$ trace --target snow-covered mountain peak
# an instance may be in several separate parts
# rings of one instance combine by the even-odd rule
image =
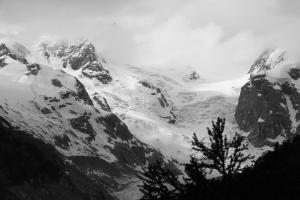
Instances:
[[[286,51],[279,49],[269,49],[264,51],[254,63],[251,68],[249,72],[251,80],[260,79],[265,79],[272,83],[276,83],[282,85],[286,83],[290,83],[300,90],[299,76],[300,77],[300,64],[294,64],[290,58],[286,56]]]
[[[248,137],[252,144],[257,146],[272,145],[276,142],[282,142],[284,139],[293,137],[294,134],[299,133],[300,129],[300,66],[296,64],[291,64],[292,60],[286,57],[286,52],[278,49],[274,49],[270,50],[266,50],[255,62],[249,71],[250,77],[249,81],[242,87],[237,108],[236,107],[235,117],[240,129],[249,133]]]
[[[286,60],[286,51],[279,49],[267,49],[256,59],[254,63],[251,67],[248,73],[249,74],[253,76],[253,75],[257,75],[261,73],[263,73],[269,70],[274,68],[279,64]]]
[[[5,42],[7,43],[0,43],[0,67],[2,67],[6,65],[6,64],[10,62],[15,62],[12,60],[17,60],[22,63],[24,64],[28,64],[30,62],[28,62],[30,55],[30,51],[20,43],[9,43]]]
[[[69,159],[79,169],[87,175],[100,182],[110,191],[115,192],[124,189],[129,182],[136,181],[136,173],[146,166],[152,160],[159,160],[168,163],[174,167],[160,152],[137,139],[131,132],[123,121],[111,111],[106,100],[103,96],[104,92],[100,87],[96,88],[94,84],[97,80],[90,79],[83,75],[83,71],[79,70],[80,74],[72,75],[73,71],[68,71],[64,68],[60,66],[55,66],[48,62],[48,64],[32,62],[28,63],[24,63],[15,56],[7,46],[4,44],[0,46],[0,53],[1,63],[5,63],[0,67],[0,79],[2,83],[0,87],[0,116],[10,123],[12,127],[22,130],[52,145],[61,153]],[[102,84],[103,87],[107,87],[112,84]],[[84,49],[90,45],[80,47]],[[92,91],[91,88],[97,89]]]
[[[52,43],[42,42],[39,46],[39,50],[42,55],[50,64],[61,68],[69,73],[74,75],[79,74],[90,79],[96,79],[102,83],[107,84],[112,81],[112,77],[110,76],[109,71],[105,69],[106,62],[103,57],[96,53],[96,48],[92,43],[87,40],[77,42],[69,43],[65,41],[61,42],[56,42]]]

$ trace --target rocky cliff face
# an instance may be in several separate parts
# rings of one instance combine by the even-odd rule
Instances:
[[[300,81],[299,76],[300,67],[295,65],[290,65],[284,62],[283,53],[268,52],[259,57],[252,66],[250,72],[250,80],[242,87],[237,108],[236,107],[235,118],[240,129],[249,133],[248,137],[251,143],[256,146],[272,145],[276,142],[279,142],[286,138],[290,138],[295,134],[300,132],[300,89],[299,85]]]
[[[18,43],[16,43],[12,46],[14,46],[14,49],[9,49],[4,43],[0,44],[0,68],[3,67],[8,64],[9,60],[8,62],[9,59],[17,60],[22,63],[24,64],[28,64],[28,62],[26,58],[26,54],[28,54],[28,50],[22,45]]]
[[[105,60],[97,55],[95,48],[90,42],[86,41],[82,41],[73,44],[69,44],[64,42],[52,44],[45,43],[41,43],[40,46],[42,53],[47,59],[51,63],[55,63],[54,59],[55,60],[59,60],[61,62],[57,64],[64,68],[69,68],[75,71],[80,70],[83,76],[92,79],[96,79],[102,83],[106,84],[112,81],[112,77],[110,76],[109,71],[104,68]]]

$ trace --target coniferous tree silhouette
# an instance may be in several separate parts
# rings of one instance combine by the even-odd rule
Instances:
[[[144,183],[140,186],[140,190],[143,194],[142,200],[163,200],[196,199],[214,199],[215,193],[213,184],[215,180],[208,179],[206,174],[214,170],[218,171],[222,177],[220,180],[241,172],[242,164],[252,158],[249,154],[245,154],[244,150],[248,149],[247,144],[244,142],[246,138],[236,133],[235,134],[231,141],[224,133],[225,123],[225,119],[217,118],[216,122],[212,121],[212,129],[207,128],[209,137],[209,144],[205,144],[204,142],[199,140],[194,132],[192,143],[192,149],[201,155],[195,156],[191,156],[189,163],[185,164],[184,163],[186,175],[181,183],[176,175],[164,167],[162,162],[155,162],[149,165],[140,177]]]
[[[183,185],[179,182],[178,177],[173,174],[169,169],[165,169],[162,162],[158,161],[157,161],[153,163],[149,165],[148,164],[147,170],[145,170],[143,174],[139,176],[143,181],[143,185],[141,187],[140,185],[140,190],[143,194],[143,196],[142,200],[170,200],[177,199],[178,195],[183,192]]]
[[[194,163],[198,160],[199,167],[217,171],[224,177],[230,176],[230,175],[241,172],[241,165],[245,162],[253,158],[250,154],[245,154],[244,151],[248,149],[248,145],[245,142],[245,137],[237,133],[236,132],[234,136],[231,141],[224,133],[225,123],[225,119],[217,118],[216,122],[212,121],[212,129],[207,128],[209,137],[209,145],[207,145],[202,141],[200,141],[194,132],[193,138],[192,145],[193,150],[202,154],[202,155],[199,159],[195,157],[192,158]]]

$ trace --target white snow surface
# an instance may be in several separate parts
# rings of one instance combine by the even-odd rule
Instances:
[[[91,95],[97,93],[105,97],[113,113],[117,114],[126,124],[134,135],[140,140],[157,148],[166,156],[175,158],[182,162],[187,161],[191,146],[191,136],[195,131],[201,138],[207,135],[206,127],[211,127],[211,120],[215,120],[218,116],[227,118],[227,130],[231,132],[238,129],[233,117],[239,94],[239,89],[248,81],[248,75],[240,79],[218,82],[204,82],[202,81],[188,82],[182,79],[182,72],[176,72],[146,70],[136,67],[125,65],[115,65],[111,64],[104,67],[109,70],[113,80],[109,85],[103,85],[96,80],[85,77],[71,71],[66,71],[79,78]],[[169,103],[169,107],[162,107],[159,103],[157,96],[151,95],[152,91],[138,83],[142,80],[145,80],[154,86],[160,88],[165,97]],[[171,124],[164,118],[170,116],[170,111],[173,111],[176,116],[176,124]]]
[[[90,79],[82,74],[82,69],[74,70],[69,67],[63,68],[61,59],[54,56],[50,56],[49,61],[39,55],[40,62],[45,63],[55,68],[59,68],[76,77],[82,82],[91,97],[98,95],[106,99],[113,113],[120,117],[128,127],[131,132],[140,140],[157,148],[165,155],[169,157],[175,158],[181,162],[186,162],[191,152],[191,138],[193,133],[197,133],[200,138],[205,138],[207,135],[207,127],[211,127],[211,121],[219,117],[225,117],[227,121],[226,126],[226,131],[229,135],[238,130],[234,117],[235,108],[237,104],[240,88],[249,80],[249,74],[239,79],[216,82],[211,82],[202,77],[199,80],[187,81],[185,77],[190,74],[193,70],[189,68],[185,70],[172,68],[168,69],[160,69],[156,68],[148,69],[140,68],[136,66],[124,65],[108,64],[101,62],[104,68],[108,70],[113,79],[111,83],[107,84],[103,84],[96,79]],[[160,89],[169,105],[164,107],[159,102],[160,95],[154,94],[156,90],[145,87],[139,82],[145,81],[155,87]],[[172,111],[176,117],[176,124],[168,123],[169,119],[172,118]]]

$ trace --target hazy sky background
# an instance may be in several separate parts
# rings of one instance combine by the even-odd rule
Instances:
[[[0,0],[0,37],[11,35],[31,44],[38,41],[48,39],[59,39],[63,38],[70,39],[86,38],[94,42],[97,48],[109,62],[129,64],[147,67],[153,66],[166,68],[191,66],[204,76],[217,79],[225,79],[237,77],[246,73],[256,57],[267,47],[278,47],[288,50],[288,55],[293,58],[300,57],[300,0],[160,0],[55,0]]]

